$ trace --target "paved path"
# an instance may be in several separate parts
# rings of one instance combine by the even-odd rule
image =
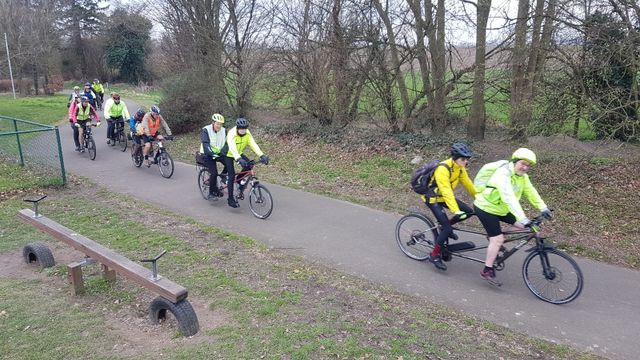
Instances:
[[[228,208],[225,200],[209,202],[202,199],[196,184],[196,171],[193,165],[178,163],[172,179],[162,179],[156,166],[135,168],[128,154],[106,145],[106,125],[96,129],[97,157],[95,161],[73,151],[70,127],[64,125],[61,132],[63,142],[65,165],[70,172],[90,178],[114,191],[128,194],[170,210],[196,218],[206,223],[249,236],[274,248],[282,248],[345,272],[387,285],[400,291],[454,307],[498,324],[544,339],[568,345],[614,359],[637,359],[640,353],[640,272],[581,259],[577,259],[585,275],[585,287],[581,296],[571,304],[559,306],[537,300],[526,288],[521,275],[522,251],[516,254],[499,275],[504,284],[501,288],[491,287],[479,278],[480,264],[455,259],[449,263],[449,270],[443,273],[436,272],[430,264],[409,259],[396,246],[394,236],[395,225],[400,216],[333,199],[269,184],[274,198],[274,212],[268,220],[259,220],[251,215],[245,200],[239,209]]]

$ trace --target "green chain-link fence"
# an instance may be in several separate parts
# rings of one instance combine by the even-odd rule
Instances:
[[[16,164],[22,166],[32,174],[41,178],[43,183],[56,184],[66,184],[66,176],[58,127],[8,117],[0,116],[0,161]]]

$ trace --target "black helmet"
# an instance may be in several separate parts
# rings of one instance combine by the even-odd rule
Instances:
[[[249,125],[248,120],[244,118],[238,118],[236,121],[236,127],[240,129],[247,129]]]
[[[469,158],[473,156],[473,152],[471,150],[466,144],[462,143],[454,143],[451,147],[451,155],[454,159],[462,157],[467,158]]]
[[[143,117],[145,115],[145,111],[144,108],[139,108],[136,113],[137,116],[139,117]]]

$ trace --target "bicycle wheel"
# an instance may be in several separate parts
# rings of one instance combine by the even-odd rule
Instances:
[[[174,163],[170,155],[166,151],[161,153],[158,157],[158,164],[161,175],[166,178],[170,178],[173,174],[174,170]]]
[[[544,301],[554,304],[566,304],[576,299],[580,294],[583,288],[583,275],[577,263],[567,254],[556,249],[547,249],[543,252],[533,251],[525,259],[523,265],[522,272],[525,283],[528,288],[535,296]],[[545,274],[545,267],[547,270]]]
[[[273,203],[272,196],[270,192],[265,186],[261,184],[257,184],[251,188],[249,195],[249,207],[251,211],[256,217],[261,219],[265,219],[270,216],[273,209]]]
[[[128,141],[127,137],[125,133],[121,128],[117,136],[117,141],[119,145],[122,152],[125,152],[127,149],[128,145]]]
[[[426,260],[431,253],[435,243],[438,234],[437,229],[433,222],[427,216],[420,214],[408,214],[401,218],[396,225],[396,241],[402,252],[409,257],[416,260]]]
[[[87,140],[87,151],[91,160],[95,160],[96,156],[96,147],[95,142],[92,137]]]
[[[140,146],[138,146],[135,152],[132,156],[132,159],[136,167],[140,167],[143,163],[143,156],[142,147]]]
[[[198,176],[198,186],[201,194],[204,199],[207,200],[208,198],[210,184],[211,178],[209,170],[205,168],[204,168],[199,171]]]

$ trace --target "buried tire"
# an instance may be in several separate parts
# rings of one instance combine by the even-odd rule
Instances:
[[[199,330],[199,323],[194,310],[188,300],[182,300],[177,303],[174,303],[162,297],[157,297],[152,302],[150,306],[150,317],[153,324],[157,324],[167,318],[167,311],[171,312],[175,318],[181,331],[184,336],[194,336]]]
[[[53,255],[51,251],[47,245],[41,242],[37,242],[31,243],[23,247],[23,256],[26,263],[30,264],[34,263],[42,268],[46,268],[51,267],[55,265],[55,261]]]

